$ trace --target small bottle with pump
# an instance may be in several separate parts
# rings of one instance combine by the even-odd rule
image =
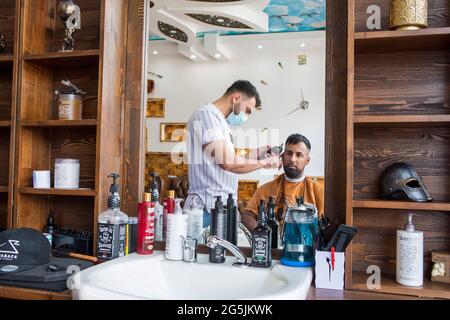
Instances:
[[[190,194],[187,198],[184,209],[184,214],[188,215],[188,236],[192,238],[197,240],[197,243],[202,243],[203,227],[203,219],[204,207],[202,199],[196,194]]]
[[[397,245],[396,268],[396,281],[400,284],[407,286],[423,286],[423,232],[417,231],[413,223],[412,219],[415,214],[409,213],[408,216],[408,220],[405,226],[404,230],[397,230]]]
[[[233,198],[233,194],[230,193],[228,196],[227,203],[227,236],[226,240],[235,245],[237,245],[237,208],[235,204],[235,202]]]
[[[270,196],[269,199],[267,213],[268,219],[267,224],[271,230],[272,238],[271,237],[271,242],[272,246],[270,247],[277,249],[280,242],[279,235],[279,222],[276,220],[275,215],[275,198],[272,196]]]
[[[127,230],[128,216],[120,210],[120,205],[119,186],[117,183],[117,179],[119,178],[119,174],[113,173],[107,177],[113,178],[113,182],[110,188],[110,194],[108,200],[108,209],[100,214],[98,217],[98,237],[97,256],[100,261],[105,261],[126,255],[127,247]]]
[[[151,202],[151,193],[145,193],[143,202],[139,203],[138,212],[138,236],[137,253],[141,255],[149,255],[153,253],[154,244],[155,238],[155,212],[154,203]]]
[[[184,240],[187,236],[188,222],[188,216],[184,214],[181,207],[181,203],[182,199],[176,199],[175,208],[173,214],[168,214],[167,229],[166,245],[165,252],[165,258],[169,260],[183,260],[184,246]]]
[[[163,212],[163,239],[166,241],[168,216],[174,213],[175,209],[175,191],[173,190],[169,190],[168,192],[168,196],[164,201],[165,209]]]
[[[266,268],[270,268],[272,263],[271,252],[271,231],[267,224],[267,219],[265,211],[265,200],[260,200],[258,212],[258,224],[256,228],[252,231],[253,238],[252,253],[252,261],[251,266],[255,267]]]
[[[155,213],[155,241],[163,241],[163,225],[164,208],[159,202],[159,195],[158,186],[156,182],[156,173],[154,173],[153,175],[152,173],[153,179],[153,181],[151,185],[151,201],[154,205]]]
[[[227,220],[227,216],[226,209],[224,209],[221,196],[216,197],[215,207],[211,211],[211,235],[214,235],[226,241],[227,232],[227,228],[226,224]],[[214,248],[209,248],[209,262],[214,263],[225,263],[225,249],[219,245]]]

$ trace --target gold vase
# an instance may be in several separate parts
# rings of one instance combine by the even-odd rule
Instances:
[[[391,29],[404,30],[415,30],[428,27],[427,19],[428,17],[427,6],[428,8],[428,0],[391,0],[390,17],[390,25]]]

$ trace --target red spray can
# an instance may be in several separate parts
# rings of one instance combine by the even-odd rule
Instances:
[[[154,203],[151,202],[151,193],[145,193],[144,198],[144,202],[139,203],[138,211],[138,234],[137,253],[141,255],[149,255],[153,253],[154,244],[155,238],[155,212]]]

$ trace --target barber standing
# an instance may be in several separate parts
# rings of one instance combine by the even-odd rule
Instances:
[[[188,174],[189,182],[189,193],[186,203],[190,201],[191,195],[198,195],[202,200],[207,211],[214,207],[215,197],[220,196],[224,202],[230,193],[237,199],[238,179],[238,174],[246,174],[264,168],[280,168],[280,159],[278,155],[266,155],[271,146],[264,146],[250,151],[245,158],[236,154],[230,126],[240,126],[246,121],[256,107],[260,106],[261,102],[257,90],[249,81],[238,80],[218,100],[200,107],[191,117],[188,122],[189,137],[187,142],[189,166]],[[204,213],[204,227],[209,225],[209,214]]]

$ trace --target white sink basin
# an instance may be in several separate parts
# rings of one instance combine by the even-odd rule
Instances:
[[[275,260],[271,269],[263,269],[250,267],[246,268],[233,267],[232,263],[236,261],[236,257],[228,256],[225,264],[213,264],[208,262],[208,254],[198,254],[199,262],[191,264],[180,261],[169,261],[164,259],[164,252],[156,251],[152,256],[141,256],[134,254],[95,266],[78,273],[73,278],[72,293],[73,299],[156,299],[191,300],[266,299],[289,299],[304,300],[310,287],[312,279],[312,268],[294,268],[281,265]]]

